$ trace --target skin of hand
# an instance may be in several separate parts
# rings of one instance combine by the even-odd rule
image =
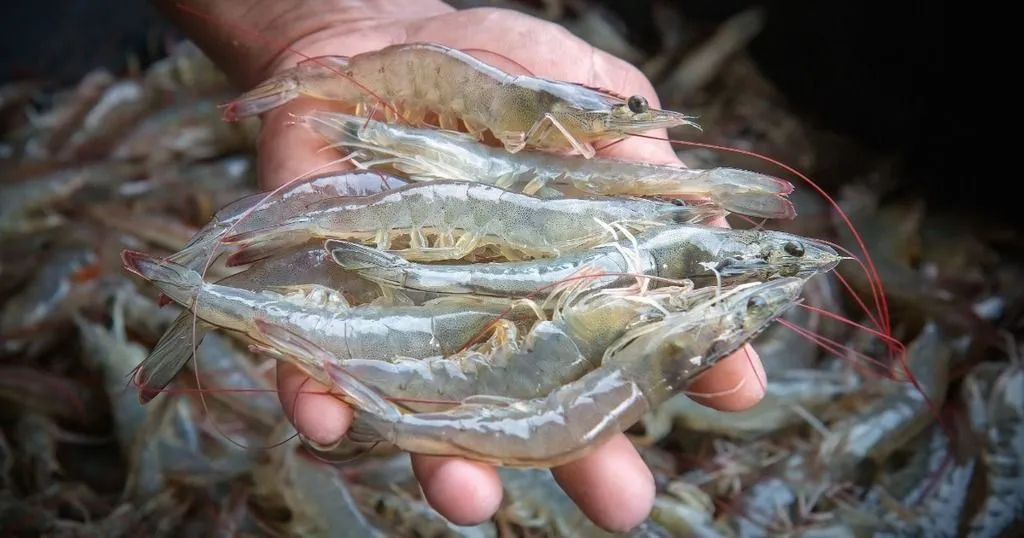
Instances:
[[[395,0],[369,1],[322,0],[298,3],[184,2],[187,6],[284,43],[300,55],[268,45],[184,13],[181,7],[156,4],[243,87],[247,87],[310,56],[353,55],[400,43],[433,42],[464,50],[515,74],[527,74],[570,81],[609,89],[623,95],[644,95],[652,107],[661,106],[650,82],[634,66],[596,49],[558,25],[509,10],[482,8],[457,11],[443,3],[429,0]],[[626,531],[643,521],[649,515],[655,492],[652,474],[626,436],[619,435],[580,460],[551,470],[561,487],[596,524],[610,531]],[[496,512],[503,496],[500,481],[493,467],[462,459],[412,455],[414,469],[428,503],[454,523],[466,525],[484,521]],[[261,183],[270,190],[337,159],[337,155],[320,151],[324,142],[307,130],[292,123],[289,114],[301,114],[312,108],[333,108],[328,104],[301,99],[264,114],[258,152]],[[297,429],[311,442],[327,447],[341,440],[352,419],[352,410],[322,389],[311,389],[312,382],[292,366],[281,364],[278,368],[278,388],[282,404]],[[719,363],[693,383],[688,392],[704,404],[723,411],[743,410],[756,404],[764,395],[765,374],[756,353],[749,346]],[[611,146],[600,154],[626,159],[670,164],[679,162],[668,142],[633,138]],[[664,138],[664,131],[646,133]]]

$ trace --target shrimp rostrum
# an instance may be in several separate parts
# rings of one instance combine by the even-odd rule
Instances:
[[[357,116],[381,109],[390,122],[400,116],[410,124],[423,125],[428,113],[436,114],[441,129],[454,130],[462,122],[470,133],[479,139],[489,132],[512,154],[528,148],[577,153],[589,159],[595,155],[594,142],[620,139],[630,134],[654,129],[693,124],[692,118],[680,113],[653,109],[643,96],[624,97],[578,84],[532,76],[510,74],[459,50],[432,43],[399,44],[353,56],[323,56],[309,59],[263,82],[232,103],[226,113],[227,119],[238,119],[263,113],[301,96],[341,102],[354,106]]]
[[[458,456],[499,465],[525,467],[552,467],[575,460],[639,420],[645,412],[687,388],[688,382],[749,341],[797,302],[805,279],[786,278],[760,283],[752,283],[734,288],[711,300],[717,305],[698,320],[686,313],[668,315],[664,320],[631,330],[609,348],[600,367],[542,397],[528,400],[479,397],[464,400],[460,406],[441,412],[408,414],[342,369],[330,368],[329,374],[357,415],[348,437],[355,442],[388,441],[404,451],[423,454]],[[325,365],[331,362],[327,352],[301,337],[274,324],[256,320],[260,331],[283,354],[304,355]]]

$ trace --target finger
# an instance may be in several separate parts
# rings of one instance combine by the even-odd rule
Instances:
[[[619,434],[587,456],[552,470],[555,478],[562,488],[594,523],[610,532],[622,532],[632,529],[647,518],[653,505],[655,490],[654,479],[647,465],[627,438]]]
[[[482,463],[456,458],[412,455],[413,472],[420,483],[425,498],[432,507],[449,520],[458,525],[475,525],[486,521],[496,513],[501,503],[503,491],[499,477],[494,468]]]
[[[764,397],[767,380],[765,372],[756,351],[748,344],[739,351],[722,360],[712,368],[693,381],[687,389],[687,395],[702,404],[723,411],[741,411],[753,407]]]
[[[279,363],[277,367],[277,379],[278,395],[285,413],[294,426],[303,436],[317,444],[324,446],[332,446],[341,440],[352,421],[352,410],[336,398],[328,394],[328,389],[311,379],[294,366],[286,363]]]
[[[350,164],[338,161],[344,156],[342,152],[328,147],[329,143],[300,122],[303,115],[316,110],[333,109],[332,104],[303,99],[298,99],[263,115],[258,148],[258,171],[261,185],[265,189],[273,189],[306,175],[324,173],[353,168]]]

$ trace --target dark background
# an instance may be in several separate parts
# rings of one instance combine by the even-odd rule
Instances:
[[[908,163],[907,176],[934,203],[968,203],[982,209],[1001,209],[1008,197],[995,196],[978,177],[964,177],[965,163],[952,160],[965,154],[955,150],[976,133],[971,116],[961,116],[964,104],[949,100],[946,72],[946,6],[943,2],[766,0],[759,2],[736,0],[677,0],[687,18],[718,22],[750,5],[762,5],[768,10],[767,26],[750,48],[768,76],[782,89],[795,107],[821,125],[854,135],[879,148],[904,154]],[[162,50],[164,37],[176,34],[145,1],[109,0],[37,0],[30,2],[6,2],[0,10],[0,81],[26,77],[53,78],[70,85],[94,65],[105,65],[117,71],[125,66],[125,51],[132,50],[144,64],[156,58]],[[625,21],[632,41],[652,51],[658,47],[649,5],[653,0],[601,0]],[[954,177],[948,172],[955,167],[960,173]]]

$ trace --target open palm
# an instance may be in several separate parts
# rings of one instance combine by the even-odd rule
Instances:
[[[429,1],[385,2],[386,8],[355,16],[361,2],[336,2],[336,8],[303,17],[286,18],[274,24],[287,25],[292,48],[308,56],[356,54],[406,42],[435,42],[461,49],[515,73],[525,68],[536,75],[608,88],[621,94],[645,96],[653,107],[659,102],[650,83],[638,69],[585,43],[559,26],[515,12],[496,9],[454,10],[443,3]],[[654,489],[651,473],[629,441],[621,434],[579,461],[551,470],[560,484],[594,522],[610,530],[627,530],[645,519],[653,503]],[[502,491],[497,472],[487,465],[455,458],[413,456],[413,466],[429,504],[455,523],[472,524],[489,518],[499,506]],[[260,177],[265,188],[274,188],[337,158],[320,150],[323,142],[308,130],[292,125],[288,114],[300,114],[314,106],[322,108],[329,105],[299,99],[264,115],[259,151]],[[309,393],[306,377],[293,367],[281,363],[278,370],[278,385],[282,403],[298,430],[317,444],[330,445],[341,439],[352,420],[352,411],[332,396]],[[763,395],[763,374],[757,357],[749,348],[720,362],[693,385],[696,393],[728,393],[705,403],[721,410],[742,410],[756,403]],[[679,162],[668,142],[632,138],[609,148],[606,153],[620,158],[670,164]],[[266,68],[252,71],[252,77],[265,77],[304,58],[287,51],[272,60]]]

